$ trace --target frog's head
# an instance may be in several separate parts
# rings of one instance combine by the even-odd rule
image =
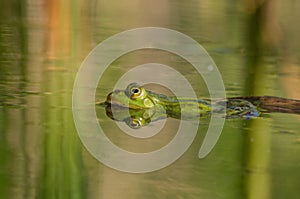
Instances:
[[[106,103],[113,105],[116,105],[133,109],[145,109],[152,108],[156,105],[156,101],[157,101],[155,97],[148,95],[148,91],[147,90],[136,83],[130,83],[125,90],[116,90],[112,92],[107,96]]]

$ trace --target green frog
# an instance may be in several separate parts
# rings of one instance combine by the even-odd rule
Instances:
[[[153,92],[144,88],[136,83],[130,83],[125,90],[115,90],[108,95],[106,101],[98,104],[106,106],[106,114],[111,118],[118,121],[122,121],[132,128],[139,128],[147,125],[151,122],[169,117],[186,120],[193,120],[210,116],[213,112],[221,115],[225,113],[225,118],[250,118],[259,116],[260,112],[254,104],[249,99],[235,98],[218,100],[213,102],[211,100],[184,98],[179,98],[175,96],[169,96]]]

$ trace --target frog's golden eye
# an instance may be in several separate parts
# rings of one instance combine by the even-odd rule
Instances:
[[[130,127],[134,129],[137,129],[141,127],[142,126],[142,122],[140,120],[136,119],[133,119],[128,123],[129,127]]]
[[[131,87],[130,93],[131,91],[131,98],[135,99],[141,96],[142,94],[142,90],[140,88],[136,87],[132,88]]]

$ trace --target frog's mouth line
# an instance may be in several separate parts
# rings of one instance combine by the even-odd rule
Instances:
[[[107,101],[101,102],[102,101],[96,102],[96,105],[103,106],[103,107],[110,106],[117,106],[125,108],[129,108],[124,105],[119,103],[113,102],[111,96],[113,93],[114,92],[112,92],[108,94],[106,100]]]
[[[108,107],[106,106],[122,109],[145,109],[145,108],[137,106],[131,105],[129,107],[129,102],[127,105],[119,102],[118,100],[113,100],[112,98],[112,94],[115,92],[112,92],[107,95],[106,101],[102,102],[96,102],[96,105],[99,105],[103,107]]]

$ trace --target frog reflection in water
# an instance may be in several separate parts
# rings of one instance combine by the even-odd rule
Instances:
[[[167,96],[162,94],[158,94],[144,88],[136,83],[130,83],[125,90],[115,90],[108,95],[106,101],[98,104],[106,107],[106,114],[112,119],[118,121],[122,121],[132,128],[136,129],[147,125],[151,122],[163,119],[169,117],[186,120],[192,120],[199,119],[199,117],[208,117],[213,112],[219,114],[226,113],[226,118],[247,118],[258,117],[261,112],[271,112],[300,113],[300,100],[296,100],[276,97],[266,96],[237,97],[219,100],[213,102],[209,100],[186,98],[178,98],[175,96]]]

